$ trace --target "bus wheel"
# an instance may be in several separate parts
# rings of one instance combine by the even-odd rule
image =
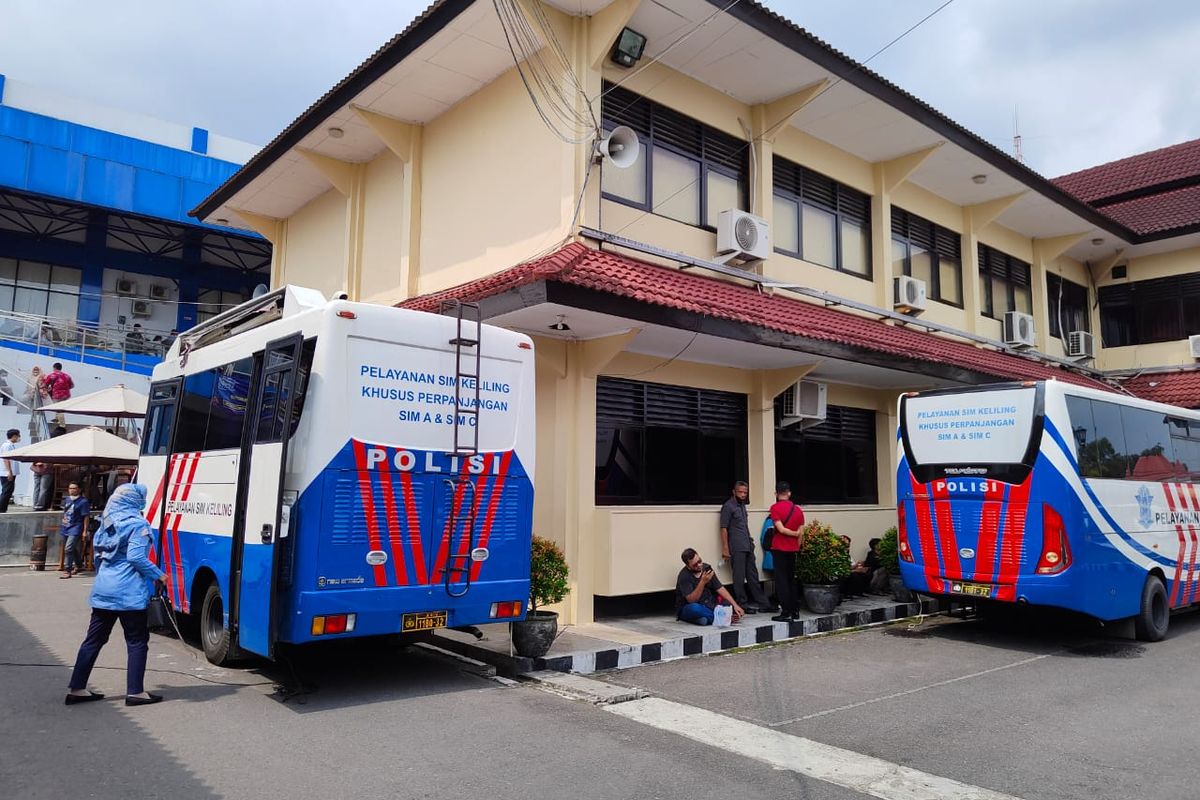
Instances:
[[[208,661],[217,666],[225,666],[231,659],[231,636],[224,623],[223,602],[218,584],[214,583],[208,587],[202,603],[200,619],[200,637],[204,652]]]
[[[1143,641],[1160,641],[1165,637],[1169,625],[1170,613],[1167,594],[1162,580],[1155,575],[1147,576],[1142,592],[1140,613],[1134,618],[1136,638]]]

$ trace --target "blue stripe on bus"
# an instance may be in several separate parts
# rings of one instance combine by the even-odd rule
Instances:
[[[1144,546],[1121,528],[1112,517],[1090,487],[1087,479],[1079,474],[1078,464],[1066,442],[1047,417],[1044,424],[1044,429],[1058,445],[1066,457],[1071,468],[1079,478],[1081,484],[1103,518],[1117,535],[1141,554],[1161,565],[1172,568],[1176,567],[1176,560],[1167,558]]]

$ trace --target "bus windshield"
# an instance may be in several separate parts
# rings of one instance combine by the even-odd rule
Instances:
[[[1040,435],[1040,394],[1036,386],[942,392],[903,397],[900,410],[902,439],[910,466],[922,480],[951,475],[974,475],[998,477],[1016,464],[1028,467],[1031,454],[1036,452],[1035,436]]]

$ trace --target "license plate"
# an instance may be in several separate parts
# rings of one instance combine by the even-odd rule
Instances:
[[[402,632],[415,632],[447,627],[448,621],[448,611],[434,611],[407,613],[402,615]]]
[[[966,582],[951,582],[951,592],[971,596],[982,597],[987,598],[991,596],[992,589],[992,585]]]

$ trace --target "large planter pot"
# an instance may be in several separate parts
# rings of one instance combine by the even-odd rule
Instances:
[[[835,584],[824,585],[812,584],[804,584],[802,588],[806,607],[815,614],[827,614],[832,613],[841,600],[839,587]]]
[[[530,611],[524,621],[511,622],[512,643],[517,654],[529,658],[539,658],[547,653],[557,635],[557,613],[548,611]]]
[[[902,577],[898,575],[890,575],[889,580],[890,588],[893,599],[897,602],[904,603],[910,603],[915,601],[915,597],[914,593],[905,587]]]

